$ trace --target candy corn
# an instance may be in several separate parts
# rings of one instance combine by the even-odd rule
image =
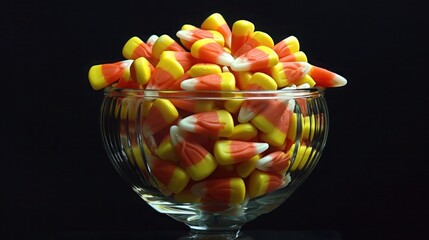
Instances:
[[[268,47],[264,46],[259,46],[252,49],[241,55],[234,60],[231,64],[231,69],[235,71],[254,71],[275,66],[279,61],[278,56],[274,50]]]
[[[189,181],[189,176],[182,168],[178,166],[174,163],[170,161],[166,161],[159,159],[155,159],[152,164],[151,171],[154,176],[159,181],[164,185],[171,191],[174,193],[180,192],[185,188]]]
[[[174,121],[178,118],[178,112],[176,108],[169,100],[163,99],[156,99],[150,109],[148,115],[151,117],[146,118],[143,124],[143,136],[147,137],[151,136],[161,130],[169,126]]]
[[[174,195],[174,200],[178,202],[185,203],[198,203],[201,201],[201,197],[199,196],[198,196],[192,192],[192,184],[189,183],[187,187],[180,192],[175,194]]]
[[[147,46],[150,46],[148,47],[152,48],[154,44],[159,37],[156,35],[154,34],[152,35],[148,38],[146,42]]]
[[[168,134],[162,139],[157,149],[155,150],[155,154],[160,158],[163,160],[166,160],[174,162],[178,162],[179,160],[179,158],[175,150],[173,143],[172,143],[170,135]]]
[[[276,81],[270,76],[264,73],[260,72],[255,72],[250,78],[247,83],[247,86],[242,90],[276,90],[278,86],[277,85]]]
[[[134,60],[141,57],[148,59],[151,64],[156,64],[156,58],[155,60],[152,54],[152,46],[149,45],[145,43],[138,37],[134,36],[127,41],[123,47],[122,52],[123,56],[127,59],[132,59]]]
[[[237,164],[235,164],[235,170],[240,177],[245,178],[247,178],[256,168],[258,160],[259,162],[260,157],[259,155],[255,155],[255,156],[247,160]]]
[[[202,39],[197,41],[192,45],[191,50],[191,54],[196,58],[202,61],[205,61],[211,63],[217,63],[215,64],[230,66],[234,59],[222,46],[218,44],[215,40],[209,38],[207,39]]]
[[[231,37],[232,35],[231,30],[222,15],[218,13],[214,13],[207,17],[201,25],[202,30],[203,29],[210,30],[214,30],[222,34],[224,38],[225,43],[227,47],[231,47]]]
[[[272,66],[271,72],[274,79],[279,87],[284,87],[290,84],[292,84],[296,82],[300,79],[304,77],[310,71],[311,65],[305,62],[280,62],[273,67]]]
[[[188,72],[191,77],[198,77],[206,75],[222,73],[222,70],[219,65],[210,63],[196,63],[190,68]],[[234,87],[235,85],[235,80],[234,82]]]
[[[191,48],[192,44],[196,42],[197,40],[209,38],[215,40],[219,45],[224,46],[224,39],[221,33],[211,30],[207,30],[196,28],[192,28],[194,29],[187,29],[181,30],[176,33],[176,36],[185,41],[186,45],[185,46],[189,49]]]
[[[179,165],[183,167],[192,179],[197,181],[205,178],[208,176],[216,169],[217,163],[212,154],[209,152],[202,146],[196,142],[190,139],[186,139],[183,132],[176,126],[172,126],[170,129],[170,134],[171,140],[176,149],[178,155],[180,159]]]
[[[132,89],[140,89],[144,87],[142,85],[137,83],[137,81],[132,78],[131,75],[131,66],[128,68],[124,69],[124,70],[121,77],[120,78],[117,82],[111,85],[117,88]]]
[[[266,33],[259,31],[255,31],[243,44],[233,55],[235,57],[239,56],[258,46],[266,46],[270,48],[274,48],[274,43],[272,38]]]
[[[249,142],[233,140],[217,140],[214,145],[214,154],[216,159],[219,164],[223,165],[239,163],[248,160],[256,155],[261,153],[268,149],[269,145],[266,143],[253,142]]]
[[[144,85],[147,84],[151,77],[152,71],[154,68],[150,62],[144,57],[140,57],[136,59],[135,59],[131,65],[130,68],[130,74],[131,78],[135,80],[138,84]]]
[[[291,54],[298,52],[300,49],[300,45],[298,39],[294,36],[290,36],[275,44],[275,45],[273,48],[273,49],[277,54],[279,58],[283,58],[286,57]]]
[[[228,178],[214,179],[204,181],[193,185],[191,191],[196,195],[201,196],[204,202],[218,203],[239,204],[243,202],[245,197],[246,189],[245,184],[242,178],[237,177]]]
[[[252,172],[253,173],[249,176],[248,185],[248,191],[251,198],[255,198],[266,194],[272,192],[285,185],[285,180],[284,182],[283,177],[281,174],[277,173],[266,172],[258,170],[256,170]]]
[[[284,144],[286,139],[287,134],[289,130],[289,127],[291,116],[295,107],[295,102],[292,98],[288,102],[287,109],[281,113],[281,116],[280,116],[278,121],[273,130],[267,133],[261,133],[260,136],[261,140],[262,140],[268,143],[272,146],[280,146]]]
[[[210,111],[214,109],[215,104],[214,100],[197,100],[177,99],[170,99],[171,102],[179,109],[180,109],[193,113],[198,113]]]
[[[163,51],[186,51],[183,47],[172,38],[168,35],[164,34],[164,35],[159,36],[154,43],[152,49],[152,54],[154,58],[159,59],[160,59],[161,55]]]
[[[287,171],[290,165],[290,161],[291,157],[289,152],[286,153],[282,151],[278,151],[271,153],[258,160],[256,164],[256,168],[262,171],[271,172],[279,172],[279,173]]]
[[[261,131],[265,133],[268,133],[272,131],[280,120],[281,116],[286,109],[287,105],[283,101],[277,100],[268,100],[267,107],[257,114],[251,121],[253,125]]]
[[[238,51],[249,38],[253,35],[255,28],[254,24],[249,21],[245,20],[238,20],[233,24],[231,34],[232,32],[231,45],[231,53],[234,54]]]
[[[249,71],[242,71],[236,72],[234,71],[233,73],[235,77],[236,81],[237,88],[243,90],[248,89],[249,81],[250,79],[253,75],[253,73]]]
[[[153,71],[150,79],[147,86],[147,89],[161,89],[165,90],[170,88],[178,79],[184,75],[184,70],[180,63],[174,59],[166,57],[162,57]]]
[[[271,101],[263,99],[264,100],[247,100],[243,102],[240,108],[237,119],[240,123],[245,123],[251,120],[261,112],[268,107],[268,106]]]
[[[308,61],[307,57],[305,53],[301,51],[297,51],[299,52],[292,53],[288,55],[281,58],[279,58],[279,62],[308,62]]]
[[[201,113],[197,113],[189,116],[183,119],[179,123],[179,127],[184,130],[196,133],[212,136],[227,137],[232,135],[234,128],[234,124],[233,119],[230,113],[224,110],[218,110],[214,111],[210,111]]]
[[[230,137],[229,135],[229,139],[233,140],[248,141],[252,140],[253,139],[258,136],[258,131],[255,126],[249,123],[241,123],[243,124],[239,124],[235,125],[232,133]]]
[[[91,85],[94,90],[99,90],[108,86],[120,79],[125,69],[129,67],[133,61],[131,60],[123,60],[125,61],[115,62],[115,63],[95,65],[90,68],[88,75],[89,80]]]
[[[343,86],[347,84],[347,80],[343,77],[326,69],[312,65],[311,66],[308,73],[308,75],[309,75],[313,78],[317,85],[321,86],[322,87],[338,87]]]
[[[207,90],[205,91],[212,90],[222,91],[229,90],[235,90],[235,79],[233,74],[229,72],[224,72],[222,73],[217,73],[206,75],[201,76],[185,80],[181,82],[181,88],[187,90]]]
[[[163,51],[160,57],[160,59],[166,58],[170,58],[176,60],[182,67],[185,73],[187,71],[196,64],[198,63],[198,59],[194,58],[191,54],[190,52],[174,51]]]

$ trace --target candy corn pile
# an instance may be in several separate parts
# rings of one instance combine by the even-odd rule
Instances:
[[[147,165],[156,182],[152,183],[166,196],[172,196],[177,202],[202,202],[234,204],[241,204],[246,200],[262,196],[286,185],[290,180],[290,172],[302,169],[306,162],[316,151],[306,144],[312,140],[315,130],[313,113],[309,114],[305,111],[305,99],[273,100],[265,101],[225,100],[216,102],[212,100],[194,100],[159,98],[154,100],[137,100],[130,95],[130,99],[123,99],[119,108],[121,121],[130,121],[121,125],[121,139],[128,139],[124,145],[126,154],[148,176]],[[125,60],[92,66],[89,71],[89,80],[94,91],[110,86],[118,88],[162,90],[204,91],[257,91],[312,87],[316,86],[322,88],[343,86],[347,83],[346,79],[335,73],[309,63],[296,37],[290,36],[276,43],[267,33],[255,30],[255,25],[246,20],[238,20],[230,28],[220,13],[213,13],[198,27],[186,23],[176,34],[178,41],[167,35],[151,35],[146,42],[135,36],[127,41],[121,51]],[[302,120],[301,144],[295,148],[298,118]],[[141,131],[142,141],[135,137],[130,140],[129,134]],[[297,149],[295,162],[291,163],[292,149]],[[297,103],[302,108],[300,113],[293,112]],[[135,119],[138,110],[140,120]]]
[[[214,13],[205,19],[199,27],[186,23],[176,34],[180,43],[166,34],[160,36],[154,35],[150,36],[146,42],[135,36],[127,41],[122,50],[122,54],[125,60],[92,66],[89,71],[89,80],[93,90],[98,90],[110,85],[118,88],[173,90],[275,90],[294,85],[300,85],[306,83],[311,87],[315,86],[324,87],[337,87],[345,85],[347,81],[341,76],[326,69],[309,64],[305,53],[300,50],[300,45],[296,37],[290,36],[276,43],[267,33],[255,30],[254,24],[246,20],[238,20],[230,28],[220,13]],[[251,82],[251,76],[255,73],[260,73],[269,83],[261,89],[255,88]]]

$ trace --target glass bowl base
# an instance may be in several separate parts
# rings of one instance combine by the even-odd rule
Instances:
[[[240,225],[240,228],[228,229],[196,229],[191,227],[191,229],[188,235],[179,238],[179,240],[252,240],[252,238],[244,234],[240,231],[241,227]]]

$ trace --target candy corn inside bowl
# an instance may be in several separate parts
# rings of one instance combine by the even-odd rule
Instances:
[[[123,178],[132,186],[133,190],[153,208],[189,226],[193,235],[219,234],[233,240],[237,236],[243,224],[275,209],[286,200],[310,173],[319,160],[327,138],[328,124],[328,114],[323,90],[316,88],[296,89],[288,89],[276,91],[233,91],[213,92],[138,90],[106,88],[101,113],[101,125],[103,139],[112,163]]]
[[[178,41],[167,35],[151,35],[146,42],[137,37],[132,37],[125,43],[122,52],[125,59],[117,62],[95,65],[89,70],[89,80],[94,91],[104,89],[104,98],[101,108],[101,131],[106,150],[116,170],[132,187],[135,192],[154,209],[188,225],[191,233],[181,239],[238,239],[242,225],[279,207],[309,175],[320,158],[327,139],[328,127],[328,113],[325,92],[326,88],[343,86],[348,82],[343,77],[326,69],[310,64],[296,37],[290,36],[276,42],[266,33],[256,30],[252,22],[238,19],[230,28],[220,14],[214,12],[198,27],[186,23],[177,33]]]

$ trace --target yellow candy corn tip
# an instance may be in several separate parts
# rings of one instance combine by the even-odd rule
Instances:
[[[299,51],[300,47],[300,45],[298,39],[294,36],[290,36],[285,39],[284,40],[287,45],[291,51],[292,53],[297,52]]]
[[[191,166],[185,168],[186,171],[193,180],[198,181],[203,179],[207,177],[211,174],[213,173],[217,166],[217,163],[215,159],[212,154],[208,153],[201,161]]]
[[[168,184],[167,188],[173,192],[174,193],[178,193],[182,191],[186,186],[190,179],[189,175],[183,169],[179,167],[177,167],[174,171],[172,179]]]
[[[96,65],[91,67],[88,74],[88,78],[92,88],[95,90],[99,90],[107,86],[108,84],[104,78],[104,77],[101,70],[102,66],[100,65]]]
[[[153,128],[160,127],[166,127],[178,118],[178,112],[176,108],[169,100],[165,99],[159,99],[155,100],[150,110],[149,111],[149,116],[156,110],[160,113],[161,117],[157,119],[151,118],[146,118],[146,119],[143,126],[143,134],[146,138],[153,135],[155,133],[153,129]],[[162,116],[162,120],[160,119]]]
[[[141,84],[145,84],[149,82],[151,75],[151,70],[149,61],[145,58],[143,57],[139,57],[141,58],[138,58],[133,62],[136,75],[136,79],[137,83]]]
[[[184,74],[184,70],[182,66],[178,61],[173,58],[166,57],[162,57],[156,66],[156,68],[161,68],[166,71],[168,72],[176,79],[180,78]]]
[[[226,23],[225,19],[223,17],[220,13],[214,13],[205,19],[201,25],[201,28],[204,29],[212,29],[214,30]]]
[[[194,64],[188,71],[188,72],[192,78],[193,76],[193,78],[205,75],[220,73],[222,72],[222,70],[220,66],[216,64],[204,63],[196,63],[198,64]]]
[[[249,78],[248,84],[254,84],[260,86],[262,89],[267,90],[276,90],[278,87],[276,81],[270,76],[264,73],[260,72],[255,72],[257,73],[254,73],[250,79]]]
[[[127,41],[123,47],[122,52],[123,56],[128,59],[131,59],[134,51],[139,45],[143,43],[143,41],[138,37],[134,36]]]
[[[167,49],[171,44],[176,43],[173,38],[172,38],[168,35],[164,34],[164,35],[159,36],[154,43],[154,44],[152,48],[152,54],[155,58],[160,59],[160,57],[163,51]]]
[[[229,138],[229,139],[236,140],[246,141],[250,140],[258,135],[258,131],[257,131],[256,127],[253,126],[253,124],[247,123],[243,123],[235,126],[232,134]]]
[[[190,30],[198,28],[197,27],[193,25],[189,24],[184,24],[181,29],[182,30]]]
[[[274,42],[270,35],[264,32],[259,31],[255,31],[252,36],[252,38],[256,40],[260,45],[266,46],[272,48],[274,47]]]
[[[233,24],[232,29],[232,31],[233,35],[237,35],[239,36],[244,35],[248,35],[253,33],[255,28],[254,24],[252,22],[245,20],[238,20]]]

